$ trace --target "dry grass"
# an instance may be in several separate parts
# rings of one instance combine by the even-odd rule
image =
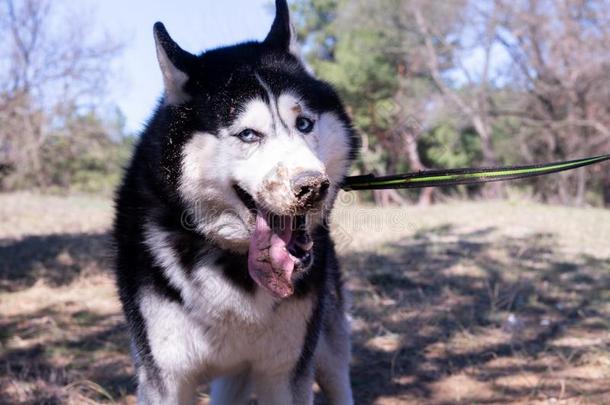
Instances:
[[[386,210],[359,208],[344,194],[336,212],[334,230],[352,294],[354,354],[352,376],[357,404],[557,403],[610,404],[610,211],[560,208],[526,204],[494,203],[455,203],[423,209]],[[105,243],[112,210],[110,202],[88,198],[64,198],[16,194],[0,196],[0,403],[134,403],[127,337],[108,266]]]

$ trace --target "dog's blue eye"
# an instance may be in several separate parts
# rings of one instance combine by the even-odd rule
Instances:
[[[260,134],[255,131],[251,129],[245,129],[236,136],[242,141],[246,143],[250,143],[257,142],[261,138]]]
[[[296,128],[301,132],[306,134],[311,132],[313,130],[314,126],[314,121],[308,118],[302,116],[297,118],[296,123]]]

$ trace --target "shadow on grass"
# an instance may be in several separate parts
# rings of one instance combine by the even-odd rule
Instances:
[[[361,252],[345,255],[341,260],[352,285],[354,324],[352,378],[357,403],[371,403],[384,398],[401,399],[419,403],[477,403],[528,400],[544,397],[610,395],[610,388],[600,380],[598,384],[586,385],[577,379],[563,382],[553,378],[553,374],[582,363],[580,359],[589,349],[609,351],[610,341],[600,341],[597,348],[556,344],[556,340],[571,334],[606,336],[610,314],[606,302],[610,288],[610,261],[582,255],[567,261],[558,256],[553,235],[539,234],[524,238],[495,239],[488,237],[495,229],[480,230],[470,234],[460,234],[456,241],[452,225],[444,225],[390,245],[388,254],[380,256],[373,252]],[[479,397],[467,387],[445,386],[443,390],[462,392],[460,401],[438,398],[439,384],[448,384],[448,376],[465,375],[476,383],[485,384],[486,394]],[[498,378],[535,374],[547,381],[534,387],[498,383]]]
[[[60,234],[45,236],[30,236],[18,241],[10,240],[0,240],[0,291],[14,291],[29,287],[41,279],[53,286],[68,284],[81,274],[85,274],[108,268],[110,247],[109,236],[105,233],[100,234]]]
[[[493,227],[462,234],[447,224],[385,246],[383,256],[371,250],[343,255],[342,261],[353,295],[354,331],[353,335],[354,357],[352,375],[356,404],[367,404],[386,399],[391,403],[494,403],[506,401],[527,402],[538,398],[610,395],[608,385],[575,378],[561,381],[553,377],[572,367],[586,365],[597,351],[608,351],[610,342],[598,339],[589,344],[578,344],[565,336],[607,336],[610,315],[607,302],[610,285],[610,260],[585,256],[563,257],[552,235],[540,234],[519,238],[496,238]],[[18,381],[28,387],[31,403],[64,403],[70,391],[83,389],[78,383],[92,381],[117,400],[134,390],[128,351],[128,338],[121,315],[102,316],[82,310],[65,314],[61,308],[46,308],[33,314],[0,320],[0,393]],[[16,291],[32,285],[40,278],[53,285],[65,285],[82,275],[107,269],[107,234],[32,236],[19,241],[0,241],[0,291]],[[458,401],[438,396],[439,386],[455,375],[464,375],[485,387],[485,392],[470,391]],[[538,375],[544,381],[531,387],[503,381],[520,375]],[[85,397],[103,401],[105,394],[87,391]],[[19,338],[28,343],[20,346]],[[6,343],[14,339],[8,350]]]
[[[11,385],[27,388],[11,390],[13,399],[21,397],[27,398],[24,403],[48,404],[65,403],[71,399],[73,404],[75,396],[82,392],[83,388],[87,388],[86,398],[100,400],[112,398],[116,399],[134,391],[133,372],[125,349],[130,346],[126,328],[120,315],[104,316],[82,310],[72,314],[66,314],[49,307],[26,316],[15,316],[0,321],[0,328],[4,331],[4,337],[27,343],[22,346],[14,345],[9,349],[4,349],[4,341],[0,349],[0,391],[7,395]]]
[[[80,403],[83,398],[90,398],[102,401],[109,396],[116,399],[134,391],[133,373],[127,351],[129,344],[125,325],[121,314],[105,315],[87,311],[79,302],[68,302],[47,307],[32,313],[11,316],[0,319],[0,403],[30,403],[34,404]],[[50,286],[67,286],[78,278],[110,271],[109,238],[107,233],[60,234],[44,236],[31,236],[18,240],[0,240],[0,293],[9,294],[34,286],[39,280]],[[44,302],[44,296],[38,296],[34,299]],[[74,296],[76,300],[79,296],[76,290]]]

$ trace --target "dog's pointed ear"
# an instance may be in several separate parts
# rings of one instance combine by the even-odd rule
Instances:
[[[184,87],[189,78],[188,73],[193,65],[196,57],[180,48],[169,35],[165,27],[160,21],[154,24],[153,30],[156,46],[156,52],[163,78],[165,90],[165,96],[164,100],[166,104],[175,105],[188,101],[189,97]]]
[[[271,29],[264,42],[266,44],[273,48],[290,53],[300,59],[300,50],[295,29],[291,21],[290,11],[286,0],[275,0],[276,14]]]

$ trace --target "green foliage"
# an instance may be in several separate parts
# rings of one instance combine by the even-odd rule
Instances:
[[[382,0],[374,2],[362,0],[343,1],[339,0],[303,0],[295,2],[294,9],[301,36],[305,39],[306,58],[320,78],[330,82],[337,88],[347,105],[355,126],[364,138],[366,147],[358,164],[362,171],[384,172],[409,169],[408,160],[404,153],[403,132],[414,128],[403,128],[405,121],[411,120],[417,123],[423,121],[422,113],[434,90],[429,77],[421,72],[418,52],[411,53],[409,49],[418,49],[421,39],[411,31],[402,29],[405,16],[397,17],[397,10],[402,10],[409,0]],[[431,150],[425,157],[434,166],[441,166],[447,162],[436,159],[437,152]],[[416,136],[426,138],[425,129],[418,126]],[[437,134],[432,133],[427,140],[432,144]],[[421,142],[420,148],[427,148],[426,142]],[[473,154],[463,150],[462,155]]]
[[[119,115],[109,123],[92,113],[84,115],[77,115],[70,117],[63,127],[51,134],[43,146],[41,155],[45,163],[44,168],[45,188],[49,190],[68,190],[82,192],[108,194],[112,193],[120,180],[122,169],[131,155],[134,143],[134,138],[123,133],[123,121]]]
[[[458,129],[451,121],[446,121],[441,123],[436,127],[424,134],[421,138],[418,147],[422,150],[421,154],[427,166],[438,168],[457,168],[466,167],[479,164],[482,160],[480,137],[470,128]]]
[[[359,171],[379,174],[426,167],[447,168],[502,164],[510,165],[558,160],[595,154],[607,144],[607,80],[607,35],[591,36],[592,29],[605,34],[608,26],[600,16],[608,14],[604,1],[573,4],[574,8],[564,8],[561,2],[550,2],[539,10],[528,9],[528,2],[470,2],[462,0],[441,3],[412,0],[296,0],[294,14],[309,62],[319,77],[333,83],[343,97],[356,129],[363,135],[365,148],[357,165]],[[577,173],[511,184],[524,190],[532,190],[545,201],[610,204],[609,175],[598,172],[595,180]],[[540,60],[539,49],[556,49]],[[579,15],[591,16],[584,26]],[[502,195],[497,187],[492,194]],[[582,83],[600,83],[593,87]],[[597,191],[585,195],[589,188]]]

